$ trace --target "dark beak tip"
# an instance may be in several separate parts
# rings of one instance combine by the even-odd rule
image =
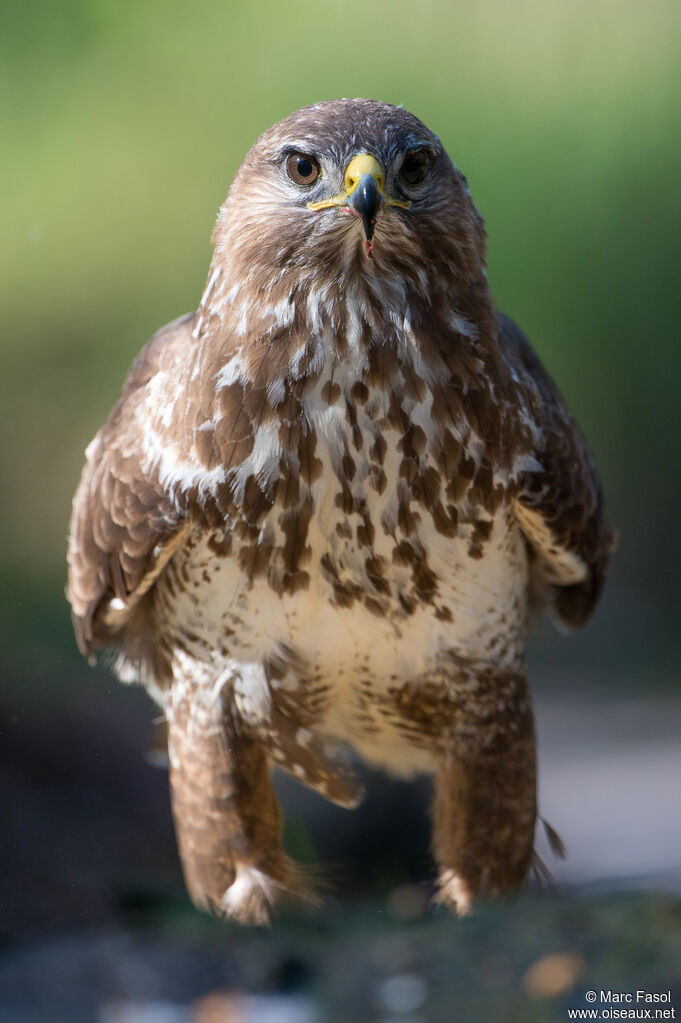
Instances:
[[[372,240],[375,228],[375,219],[371,219],[366,215],[362,217],[364,231],[366,239],[370,241]]]
[[[362,176],[355,190],[350,197],[349,204],[355,214],[361,217],[366,238],[370,241],[373,236],[376,218],[382,202],[382,198],[375,180],[371,174],[367,173]]]

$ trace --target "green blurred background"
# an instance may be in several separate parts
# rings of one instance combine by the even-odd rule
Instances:
[[[106,416],[133,356],[156,328],[197,305],[210,259],[209,237],[218,207],[242,158],[260,132],[298,106],[338,96],[369,96],[406,105],[437,132],[467,178],[489,231],[489,272],[497,302],[523,326],[558,381],[583,426],[602,470],[611,519],[622,535],[605,597],[592,625],[568,642],[542,632],[533,645],[534,689],[547,693],[599,691],[606,703],[626,693],[636,716],[637,700],[674,697],[678,682],[680,545],[678,488],[680,440],[679,241],[681,234],[681,6],[677,0],[609,0],[374,3],[346,0],[345,4],[155,0],[4,1],[0,13],[0,402],[2,506],[1,651],[4,783],[14,815],[15,838],[3,841],[12,896],[0,892],[7,934],[37,933],[88,914],[74,909],[85,868],[68,869],[91,836],[91,816],[73,811],[70,846],[55,838],[55,784],[68,806],[87,783],[121,797],[115,832],[130,827],[128,809],[138,781],[152,805],[165,796],[164,781],[146,781],[139,753],[152,708],[79,661],[63,596],[65,538],[70,504],[87,443]],[[151,878],[158,847],[135,833],[125,871],[142,862]],[[28,864],[22,844],[59,848],[60,868]],[[173,851],[160,874],[179,885]],[[37,904],[19,894],[23,883],[42,892]],[[160,843],[172,845],[166,808]],[[132,760],[130,784],[115,781]],[[643,744],[655,748],[654,727]]]

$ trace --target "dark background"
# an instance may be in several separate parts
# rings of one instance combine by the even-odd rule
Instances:
[[[309,999],[291,1019],[335,1020],[447,1018],[452,997],[466,1018],[558,1020],[607,977],[625,991],[656,982],[661,991],[679,982],[681,859],[679,645],[679,313],[681,9],[676,0],[540,2],[418,3],[258,3],[38,0],[4,4],[0,13],[0,352],[1,506],[0,783],[3,812],[0,858],[0,1019],[140,1020],[110,1007],[158,1001],[185,1007],[216,987],[262,993],[282,1022],[292,998]],[[465,175],[489,229],[489,275],[499,304],[525,329],[564,391],[596,454],[620,543],[604,598],[589,627],[569,640],[541,628],[529,655],[538,710],[542,809],[570,847],[566,864],[551,862],[561,893],[489,909],[461,925],[428,910],[427,784],[389,785],[372,776],[366,808],[348,816],[285,782],[288,846],[303,860],[323,859],[334,891],[330,910],[285,919],[270,935],[241,932],[203,919],[186,903],[172,833],[164,773],[144,758],[155,709],[145,695],[82,663],[75,648],[63,595],[65,538],[71,500],[87,444],[111,407],[132,358],[154,329],[197,305],[209,263],[211,226],[235,169],[260,131],[302,104],[360,94],[404,104],[436,131]],[[555,987],[534,989],[526,971],[553,952],[569,959],[546,967]],[[229,1018],[223,1005],[215,1019],[260,1019],[256,1002]],[[416,982],[411,989],[389,988],[392,975]]]

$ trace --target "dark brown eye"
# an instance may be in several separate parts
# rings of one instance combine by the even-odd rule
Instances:
[[[407,154],[402,164],[400,171],[400,175],[405,182],[410,185],[416,185],[422,182],[425,176],[428,165],[428,159],[425,150],[416,150]]]
[[[310,185],[320,176],[320,168],[316,159],[311,156],[299,153],[295,153],[288,157],[286,166],[289,177],[296,183],[302,185]]]

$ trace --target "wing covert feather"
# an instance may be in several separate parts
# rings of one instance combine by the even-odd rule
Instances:
[[[602,489],[594,461],[581,430],[570,413],[560,392],[522,332],[509,318],[501,315],[499,337],[502,354],[522,385],[534,394],[533,408],[538,409],[539,440],[534,455],[542,469],[525,473],[515,507],[516,517],[538,562],[534,573],[543,583],[544,596],[558,620],[567,627],[578,627],[588,619],[602,590],[609,555],[614,545],[614,534],[607,526]]]
[[[93,646],[105,646],[115,642],[114,635],[123,627],[135,606],[156,580],[186,534],[188,523],[171,494],[163,487],[156,473],[145,469],[144,439],[142,425],[151,380],[164,368],[177,361],[191,341],[193,313],[162,327],[146,344],[127,375],[122,392],[109,417],[86,451],[86,461],[74,499],[69,534],[67,597],[71,605],[74,628],[79,648],[90,658]]]

